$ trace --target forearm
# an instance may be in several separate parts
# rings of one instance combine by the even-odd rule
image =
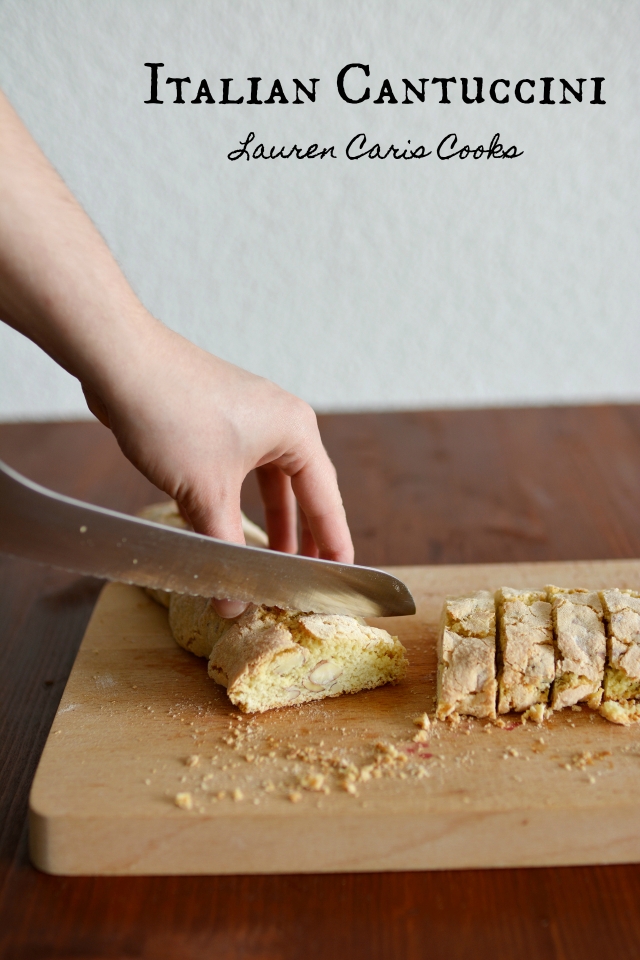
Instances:
[[[140,304],[95,227],[32,139],[4,96],[0,93],[0,318],[34,341],[68,371],[79,378],[88,388],[102,393],[109,390],[113,367],[131,358],[132,344],[142,348],[157,323]]]

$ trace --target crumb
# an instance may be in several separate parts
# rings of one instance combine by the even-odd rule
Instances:
[[[549,712],[543,703],[536,703],[525,711],[522,715],[522,722],[524,723],[528,720],[530,720],[538,725],[543,723]]]
[[[198,765],[200,761],[200,755],[189,755],[185,760],[185,765],[189,767],[193,767]]]
[[[430,721],[428,716],[426,712],[413,719],[413,724],[417,726],[424,730],[428,730],[430,726]]]
[[[175,805],[182,809],[189,810],[193,809],[193,800],[192,795],[188,792],[182,792],[176,794],[174,798]]]
[[[317,792],[324,792],[325,788],[325,775],[318,773],[310,773],[300,779],[300,785],[307,790]]]
[[[302,794],[298,791],[292,791],[288,794],[288,798],[291,803],[299,803],[302,799]]]

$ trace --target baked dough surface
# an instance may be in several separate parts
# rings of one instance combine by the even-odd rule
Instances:
[[[496,598],[498,603],[501,668],[499,679],[498,712],[502,714],[512,711],[522,712],[536,704],[548,702],[549,691],[555,675],[554,651],[551,606],[544,591],[528,590],[516,590],[505,587],[497,591]]]
[[[605,700],[621,701],[640,697],[640,597],[636,591],[611,589],[601,591],[600,595],[608,627],[608,663],[605,673],[604,688]]]
[[[602,604],[598,592],[582,589],[565,589],[548,585],[547,597],[552,607],[552,616],[556,645],[556,666],[551,705],[555,711],[585,701],[591,708],[597,708],[602,700],[604,672],[606,655],[606,638]]]
[[[496,718],[496,618],[494,596],[487,591],[480,591],[472,595],[445,599],[438,644],[438,697],[437,718],[442,720],[455,714]]]
[[[213,648],[209,662],[209,676],[226,687],[230,700],[243,711],[250,713],[352,693],[399,681],[405,674],[407,664],[404,648],[397,638],[356,618],[346,616],[297,613],[274,608],[252,606],[222,634]]]

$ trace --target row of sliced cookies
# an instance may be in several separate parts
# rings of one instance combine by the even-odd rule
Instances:
[[[483,590],[464,597],[448,598],[444,604],[438,650],[438,717],[442,719],[457,715],[495,718],[497,714],[517,712],[540,722],[546,709],[557,710],[582,703],[601,712],[607,719],[624,724],[640,718],[640,663],[640,594],[631,590],[612,589],[600,591],[549,586],[542,590],[519,590],[503,587],[494,594]]]

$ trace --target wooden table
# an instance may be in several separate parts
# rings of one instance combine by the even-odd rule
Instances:
[[[0,956],[9,960],[40,958],[253,958],[257,960],[314,958],[473,958],[545,960],[640,955],[640,866],[355,875],[176,878],[57,878],[38,873],[28,862],[26,840],[27,797],[33,773],[101,583],[0,557]],[[360,562],[374,565],[640,557],[640,406],[344,415],[321,417],[324,440],[337,466]],[[0,425],[0,457],[30,477],[65,493],[131,513],[159,495],[123,458],[108,431],[95,423]],[[257,488],[250,477],[245,486],[245,510],[260,522]]]

